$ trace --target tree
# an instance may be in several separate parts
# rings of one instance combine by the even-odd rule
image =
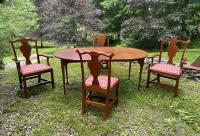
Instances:
[[[194,38],[198,36],[200,32],[199,28],[200,30],[200,5],[199,1],[195,0],[191,2],[190,2],[185,9],[186,9],[186,20],[185,20],[187,27],[187,29],[192,38]]]
[[[41,12],[39,13],[40,19],[42,23],[39,25],[42,25],[42,30],[48,39],[52,39],[61,42],[65,42],[67,41],[71,43],[75,43],[77,44],[82,41],[83,38],[88,34],[102,26],[102,21],[97,18],[102,12],[94,7],[91,2],[91,0],[56,0],[58,1],[47,0],[40,4],[39,8]]]
[[[93,4],[98,8],[104,11],[104,15],[103,13],[100,18],[103,22],[104,23],[104,27],[98,31],[101,31],[107,33],[112,33],[112,35],[115,35],[118,40],[120,40],[120,36],[121,26],[124,20],[128,19],[128,17],[130,17],[129,13],[127,11],[128,6],[127,1],[128,0],[93,0]]]
[[[7,0],[0,4],[0,36],[1,34],[0,41],[0,61],[1,65],[3,63],[2,59],[5,54],[8,50],[9,48],[8,41],[10,36],[16,37],[25,36],[28,31],[36,27],[36,20],[37,18],[35,12],[35,7],[30,1],[26,0]]]
[[[185,19],[185,14],[183,10],[186,5],[187,7],[188,2],[187,0],[175,1],[168,1],[158,0],[156,1],[152,0],[146,1],[148,0],[140,0],[142,1],[134,0],[128,0],[128,10],[132,13],[130,17],[122,23],[121,35],[126,39],[128,39],[129,43],[130,46],[135,44],[142,45],[148,45],[145,47],[146,46],[141,46],[141,48],[153,48],[155,47],[157,42],[160,37],[185,37],[187,36],[187,32],[185,28],[186,27],[184,19]]]
[[[0,43],[0,50],[1,48],[0,53],[0,69],[3,69],[3,59],[4,49]],[[4,1],[5,0],[0,0],[0,4],[2,4]],[[0,42],[1,44],[1,40]]]
[[[44,2],[44,0],[32,0],[36,8],[36,12],[38,17],[37,21],[37,25],[38,25],[37,29],[33,29],[35,30],[31,33],[34,35],[39,38],[40,38],[41,46],[42,49],[43,47],[43,38],[45,35],[44,30],[43,32],[43,28],[45,24],[42,18],[42,17],[39,16],[43,13],[41,12],[44,12],[44,9],[40,8],[41,6]]]
[[[4,2],[6,0],[0,0],[0,4]]]
[[[104,0],[104,1],[100,3],[103,8],[102,9],[104,12],[103,16],[103,20],[105,23],[104,31],[110,32],[113,33],[119,33],[121,29],[121,25],[123,21],[123,20],[127,19],[128,16],[129,18],[129,14],[127,12],[127,4],[126,0]]]

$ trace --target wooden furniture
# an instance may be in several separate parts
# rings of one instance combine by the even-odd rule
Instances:
[[[187,64],[183,65],[183,70],[184,68],[183,72],[186,76],[187,74],[187,78],[192,79],[196,81],[200,81],[200,55],[193,63],[189,64]]]
[[[14,41],[10,41],[13,50],[14,56],[13,61],[15,61],[17,69],[19,79],[20,89],[23,89],[24,91],[24,92],[26,99],[29,95],[28,89],[34,87],[35,87],[49,83],[53,84],[52,85],[52,88],[54,88],[54,76],[52,67],[51,67],[49,62],[49,58],[53,58],[51,57],[46,55],[42,55],[38,53],[38,51],[37,40],[31,39],[22,38]],[[20,45],[20,47],[19,48],[26,61],[24,66],[21,66],[20,61],[21,60],[18,60],[15,46],[18,42]],[[33,64],[30,59],[32,47],[31,48],[30,42],[34,43],[36,51],[37,63]],[[27,85],[27,80],[32,79],[34,78],[38,78],[38,84],[37,84],[30,86]],[[44,73],[50,73],[51,75],[51,81],[46,80],[40,77]],[[47,60],[47,65],[41,64],[40,63],[40,57],[45,57]]]
[[[87,51],[81,52],[79,50],[75,51],[79,54],[81,64],[82,82],[82,113],[84,114],[86,111],[86,106],[88,105],[95,106],[103,110],[104,112],[104,119],[106,120],[108,116],[108,112],[111,107],[113,104],[117,104],[118,100],[118,94],[119,82],[118,78],[114,77],[111,77],[111,60],[114,55],[115,54],[110,54],[102,52],[91,51]],[[85,79],[84,66],[84,61],[82,57],[87,54],[91,57],[91,60],[88,61],[88,65],[90,72],[90,76],[86,78]],[[101,61],[101,56],[108,58],[108,75],[101,75],[102,64]],[[103,93],[105,97],[100,97],[92,94],[93,90],[95,94],[96,93]],[[112,88],[116,88],[115,96],[111,96],[111,91],[114,89]],[[103,102],[100,102],[94,101],[94,98],[99,98],[102,100],[103,98]],[[87,96],[86,94],[86,90],[87,91],[89,92]]]
[[[81,52],[88,51],[92,51],[94,50],[98,52],[103,52],[116,54],[112,57],[112,62],[115,61],[115,62],[119,61],[122,62],[133,61],[137,61],[140,65],[139,81],[138,86],[138,91],[140,86],[141,81],[141,77],[144,63],[144,59],[146,58],[147,54],[148,53],[142,50],[133,48],[117,47],[93,47],[95,48],[75,48],[65,49],[58,51],[54,53],[54,56],[60,59],[61,61],[62,74],[63,84],[64,94],[66,94],[66,90],[65,86],[66,84],[65,79],[66,81],[65,76],[67,77],[67,83],[68,85],[68,80],[67,67],[64,67],[70,63],[80,62],[80,60],[79,56],[76,52],[77,49]],[[84,60],[82,61],[87,61],[91,59],[92,58],[88,55],[84,55],[82,59]],[[103,57],[101,60],[107,60],[108,62],[108,59]]]
[[[110,46],[109,42],[110,44],[109,37],[112,35],[108,34],[98,33],[99,34],[94,34],[93,46],[96,47],[104,47],[106,42],[108,44],[105,46],[109,47]],[[129,63],[129,68],[128,79],[130,79],[131,72],[132,62],[131,60]],[[103,66],[103,69],[107,69],[108,67],[108,63],[104,61],[102,62]]]
[[[160,52],[159,54],[155,54],[150,57],[151,59],[152,57],[152,63],[155,57],[159,57],[159,63],[156,64],[151,66],[148,68],[147,85],[146,87],[148,88],[150,83],[154,83],[163,85],[173,87],[174,91],[174,97],[178,96],[177,95],[178,88],[180,76],[181,76],[183,65],[184,64],[186,60],[185,56],[185,52],[187,47],[190,42],[191,41],[187,41],[177,40],[176,38],[173,38],[169,39],[161,39],[160,41],[161,49],[160,47]],[[181,65],[177,66],[173,63],[173,59],[178,51],[178,47],[177,44],[180,43],[181,43],[185,45],[184,48],[180,62],[180,64]],[[163,50],[163,43],[165,42],[169,43],[168,44],[167,50],[169,59],[168,60],[167,64],[161,63],[161,59]],[[160,77],[168,78],[169,79],[176,80],[176,82],[175,86],[172,86],[165,84],[160,83]],[[158,76],[154,79],[150,81],[150,74],[153,73],[157,75]]]
[[[184,65],[184,68],[194,69],[195,70],[199,70],[200,72],[200,56],[190,65]]]
[[[94,34],[93,47],[104,47],[106,42],[108,44],[105,46],[109,47],[110,45],[109,37],[112,35],[108,34],[98,33],[99,34]],[[103,66],[102,68],[104,69],[108,69],[108,62],[103,61],[101,62]]]
[[[105,45],[106,42],[108,44],[105,46],[108,46],[110,45],[109,37],[112,35],[108,34],[99,33],[95,34],[94,35],[93,42],[93,46],[96,47],[104,47]]]

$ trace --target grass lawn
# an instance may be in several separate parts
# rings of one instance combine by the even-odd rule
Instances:
[[[86,115],[81,115],[81,81],[80,64],[69,64],[69,81],[70,83],[67,87],[67,96],[63,95],[61,74],[60,61],[55,58],[50,61],[54,69],[56,84],[56,89],[52,90],[50,85],[44,86],[31,90],[32,94],[29,99],[23,99],[23,92],[18,90],[18,81],[16,69],[11,68],[7,68],[3,71],[0,71],[0,135],[39,135],[43,136],[56,135],[80,135],[84,136],[105,135],[109,136],[124,135],[172,135],[181,136],[186,135],[191,136],[196,135],[200,135],[200,83],[198,82],[192,81],[183,76],[181,79],[179,89],[179,94],[177,98],[172,98],[173,94],[171,89],[162,86],[150,85],[150,89],[145,88],[146,83],[147,69],[144,68],[141,87],[141,91],[137,91],[137,87],[139,70],[139,67],[136,63],[132,68],[132,73],[131,80],[127,80],[128,70],[128,63],[113,63],[112,74],[120,79],[119,97],[119,101],[118,105],[113,107],[110,113],[108,120],[104,123],[102,116],[102,112],[96,108],[88,107]],[[189,49],[187,52],[188,61],[191,62],[200,55],[200,49]],[[61,48],[46,48],[41,50],[42,53],[50,54]],[[5,58],[6,62],[11,61],[11,55]],[[171,84],[174,82],[166,80],[160,80],[162,81]],[[49,78],[49,75],[44,75],[44,77]]]

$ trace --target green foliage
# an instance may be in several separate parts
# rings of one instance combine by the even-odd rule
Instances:
[[[0,10],[0,29],[1,35],[5,35],[8,37],[9,34],[11,34],[15,36],[21,36],[25,35],[25,32],[27,32],[31,29],[29,28],[34,28],[36,25],[36,21],[37,17],[34,11],[35,11],[35,7],[34,6],[30,1],[24,0],[13,0],[11,1],[7,1],[1,5]]]
[[[122,23],[121,35],[122,35],[124,39],[131,39],[134,37],[135,40],[138,45],[141,46],[140,48],[150,49],[155,47],[161,37],[176,37],[180,38],[187,37],[187,33],[185,29],[184,19],[185,15],[183,11],[182,12],[184,5],[187,3],[182,3],[181,1],[177,1],[171,2],[159,0],[157,1],[141,1],[129,0],[127,4],[129,5],[128,10],[132,12],[129,18]],[[129,46],[133,47],[135,44],[131,42],[133,40],[128,40],[129,42]]]
[[[100,3],[101,7],[102,5],[102,11],[103,9],[104,13],[102,17],[102,19],[105,23],[105,25],[103,29],[103,31],[111,33],[115,33],[119,34],[121,29],[121,25],[123,20],[126,19],[127,15],[126,11],[127,7],[126,2],[125,0],[105,0],[101,2]]]
[[[36,2],[34,2],[37,6],[38,7],[37,12],[40,18],[38,24],[39,22],[39,33],[43,33],[46,39],[55,40],[53,41],[62,42],[68,42],[72,44],[76,43],[78,45],[81,43],[83,43],[87,36],[87,34],[89,34],[96,30],[102,26],[102,21],[97,18],[101,13],[101,11],[95,7],[94,6],[91,2],[91,0],[73,0],[69,1],[57,0],[58,1],[47,0],[42,2],[39,0],[33,0]]]
[[[24,36],[28,36],[25,34],[29,33],[30,29],[33,29],[38,25],[36,24],[37,16],[35,12],[35,6],[28,0],[8,0],[1,4],[0,5],[0,52],[1,50],[0,57],[0,62],[2,62],[2,58],[4,54],[8,51],[9,46],[8,45],[8,41],[10,37],[10,36],[17,37]]]
[[[199,2],[195,2],[195,3],[188,4],[186,9],[187,17],[186,17],[187,19],[185,21],[187,25],[187,29],[192,37],[193,38],[198,35],[199,32],[198,29],[200,26],[200,4]]]
[[[104,11],[104,14],[100,18],[104,23],[104,27],[100,31],[114,34],[122,38],[125,44],[131,47],[137,47],[145,49],[151,49],[157,47],[158,41],[161,37],[175,37],[185,39],[189,39],[192,34],[197,34],[197,28],[199,25],[199,1],[192,0],[188,1],[189,0],[173,1],[162,1],[164,0],[150,1],[122,0],[93,0],[94,5]]]
[[[2,3],[6,0],[0,0],[0,3]]]
[[[165,118],[164,121],[164,126],[169,128],[173,127],[176,122],[176,118]]]

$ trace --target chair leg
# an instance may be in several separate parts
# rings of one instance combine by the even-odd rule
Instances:
[[[54,76],[53,69],[51,72],[51,79],[52,89],[56,88],[55,87]]]
[[[118,96],[119,90],[118,92],[119,88],[119,82],[116,87],[116,95],[115,93],[116,100],[115,105],[119,104],[118,103]]]
[[[161,75],[157,74],[157,82],[160,83],[160,76]]]
[[[38,83],[41,83],[41,75],[39,73],[38,78]]]
[[[103,117],[105,121],[107,120],[109,112],[108,114],[109,101],[109,97],[107,92],[106,94],[106,104],[104,108],[104,116]]]
[[[24,89],[23,87],[24,90],[25,98],[28,98],[29,95],[28,92],[27,84],[26,79],[27,78],[23,77],[23,83]]]
[[[107,120],[108,116],[108,110],[106,108],[104,111],[104,116],[103,117],[105,121]]]
[[[179,76],[176,80],[176,84],[174,90],[174,97],[178,96],[177,95],[179,83],[179,78],[180,80]]]
[[[88,100],[92,100],[92,97],[89,95],[92,95],[92,90],[89,90],[88,92],[88,96],[89,94]]]
[[[22,84],[22,79],[20,74],[18,74],[19,78],[19,85],[20,89],[23,89],[23,84],[22,86],[23,82]]]
[[[82,94],[82,114],[85,114],[86,110],[86,101],[85,103],[86,99],[86,91],[87,90],[83,89]]]
[[[149,88],[150,74],[150,71],[148,70],[147,82],[146,87],[147,88]]]

